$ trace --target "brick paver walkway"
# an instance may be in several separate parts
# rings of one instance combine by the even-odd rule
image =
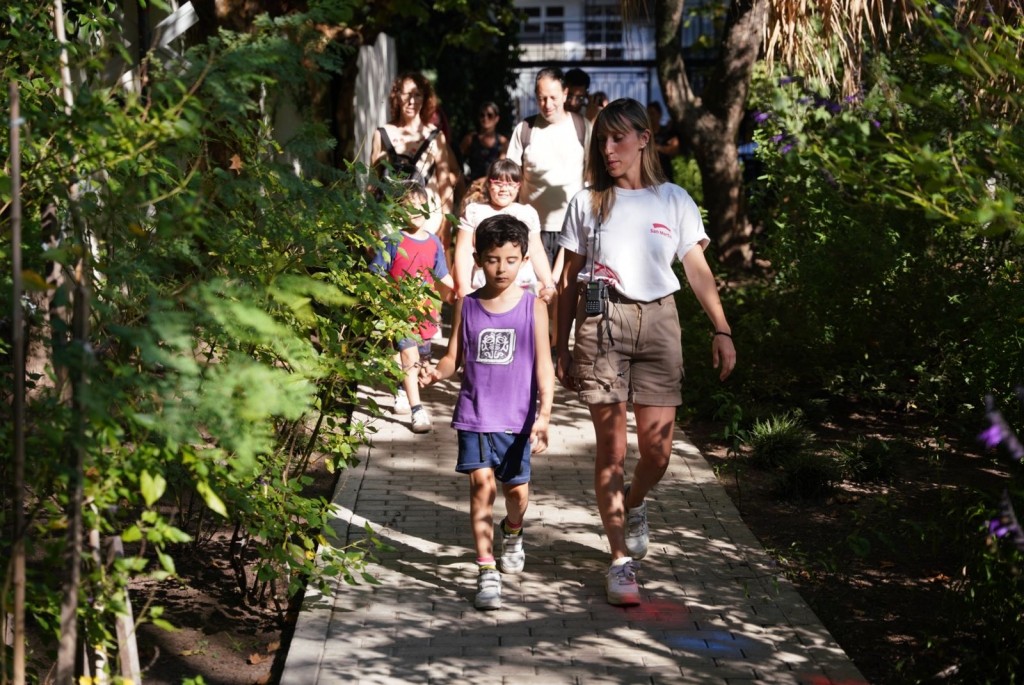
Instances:
[[[343,472],[334,500],[341,540],[361,539],[367,523],[397,551],[384,554],[367,569],[381,584],[339,585],[330,598],[309,592],[289,650],[281,685],[455,684],[530,683],[546,684],[745,683],[856,685],[867,682],[785,578],[781,576],[741,518],[701,454],[677,431],[676,449],[667,475],[648,499],[652,546],[639,574],[644,604],[633,608],[614,608],[605,602],[604,577],[609,557],[592,491],[592,430],[587,409],[562,389],[557,390],[549,451],[534,458],[532,498],[526,524],[527,567],[520,576],[504,576],[503,608],[489,613],[474,610],[475,564],[468,519],[468,478],[454,472],[457,439],[449,424],[457,386],[450,382],[428,389],[423,396],[434,420],[434,433],[414,436],[405,417],[386,414],[370,421],[377,431],[359,466]],[[371,393],[383,407],[391,407],[391,397]],[[504,515],[499,493],[494,520]],[[637,453],[632,443],[627,469]]]

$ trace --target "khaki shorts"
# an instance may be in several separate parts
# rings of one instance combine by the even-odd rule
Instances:
[[[614,294],[607,304],[607,315],[587,316],[584,311],[584,297],[578,301],[575,323],[575,341],[571,374],[576,380],[580,400],[588,405],[626,402],[655,406],[678,406],[682,404],[681,387],[683,376],[683,362],[680,325],[673,295],[645,303],[628,300]]]

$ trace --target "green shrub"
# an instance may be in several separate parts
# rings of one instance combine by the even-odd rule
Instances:
[[[851,444],[838,446],[836,450],[836,461],[844,477],[857,483],[878,482],[892,482],[897,472],[899,459],[903,451],[899,447],[875,437],[867,438],[858,435]]]
[[[812,440],[812,434],[806,428],[798,415],[791,412],[761,420],[756,420],[751,428],[743,433],[743,442],[749,450],[747,460],[754,468],[767,469],[781,467],[804,454]]]
[[[782,497],[790,499],[810,500],[823,498],[834,492],[841,478],[841,468],[830,455],[803,451],[792,455],[781,465],[779,477],[776,483],[778,493]]]
[[[370,550],[366,543],[348,545],[332,536],[330,502],[308,494],[310,461],[317,454],[331,471],[352,465],[369,429],[351,420],[358,387],[391,385],[399,375],[390,344],[411,331],[410,318],[425,297],[423,286],[411,282],[388,288],[367,267],[367,255],[381,245],[381,234],[398,220],[396,208],[366,198],[363,169],[324,167],[332,142],[314,116],[284,144],[271,131],[273,93],[301,103],[311,78],[303,50],[317,51],[322,34],[291,31],[302,17],[260,21],[251,35],[222,32],[171,66],[148,61],[145,92],[133,93],[104,83],[104,69],[121,46],[115,14],[82,4],[74,13],[82,39],[69,43],[72,71],[82,78],[74,87],[74,107],[65,112],[57,69],[50,14],[11,7],[4,24],[20,37],[0,53],[0,75],[19,86],[22,117],[22,186],[0,176],[0,206],[19,191],[24,208],[24,270],[35,302],[75,303],[76,335],[44,306],[29,318],[29,337],[49,377],[30,384],[24,429],[31,458],[26,466],[29,569],[28,609],[47,640],[58,636],[61,602],[76,597],[86,645],[111,644],[112,613],[123,610],[123,588],[139,576],[161,581],[175,576],[178,555],[214,555],[213,531],[234,531],[225,565],[233,569],[241,601],[272,603],[283,613],[287,600],[308,582],[327,592],[333,577],[356,582]],[[69,520],[81,514],[85,530],[122,538],[127,555],[108,566],[81,559],[81,584],[63,597],[51,569],[64,568]],[[52,204],[64,232],[59,248],[44,250],[43,209]],[[11,255],[0,248],[0,306],[11,312]],[[61,266],[68,282],[83,273],[83,288],[47,286],[41,275],[48,262]],[[6,437],[0,441],[0,475],[11,473],[12,451]],[[0,528],[11,529],[11,500],[0,509]],[[158,620],[158,612],[144,603],[137,620]],[[0,158],[10,158],[8,130],[0,138]],[[11,384],[0,384],[0,403],[11,404]],[[0,355],[0,376],[9,377],[11,359]],[[0,233],[9,234],[9,216],[0,216]]]

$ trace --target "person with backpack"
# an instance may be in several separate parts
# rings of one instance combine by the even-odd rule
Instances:
[[[532,206],[537,211],[541,224],[541,241],[551,268],[552,277],[557,283],[562,269],[563,254],[558,242],[569,199],[583,187],[583,173],[592,124],[582,114],[567,111],[565,106],[569,91],[560,68],[544,68],[539,71],[535,80],[535,94],[540,113],[523,119],[512,132],[505,157],[521,166],[523,174],[519,202]],[[558,305],[556,300],[549,304],[549,318],[556,321]],[[552,326],[551,335],[552,349],[557,345],[557,330]]]
[[[560,68],[545,68],[538,73],[535,80],[535,94],[540,112],[519,123],[511,135],[505,157],[521,166],[523,173],[519,202],[533,206],[540,218],[543,244],[556,282],[561,266],[558,240],[569,199],[583,188],[583,172],[591,125],[582,115],[564,109],[568,91]]]
[[[385,186],[404,180],[419,182],[426,188],[430,198],[429,215],[424,229],[438,236],[447,253],[451,245],[451,228],[446,218],[453,210],[454,197],[459,178],[458,166],[445,135],[437,126],[429,123],[437,109],[437,102],[431,83],[419,72],[402,72],[393,82],[390,94],[390,111],[388,123],[375,131],[372,139],[371,162]]]

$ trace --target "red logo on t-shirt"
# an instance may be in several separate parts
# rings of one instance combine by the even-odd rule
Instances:
[[[670,228],[664,224],[655,222],[652,225],[650,233],[671,238],[672,236],[672,232]]]

